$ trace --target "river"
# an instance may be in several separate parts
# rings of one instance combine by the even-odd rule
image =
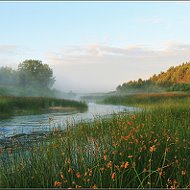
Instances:
[[[107,105],[92,103],[93,102],[89,103],[88,104],[88,109],[86,112],[80,113],[74,113],[70,112],[66,113],[54,113],[44,114],[34,115],[14,116],[7,119],[1,120],[0,121],[0,138],[10,137],[19,134],[27,134],[44,132],[51,131],[53,127],[59,127],[62,129],[66,128],[66,124],[71,121],[76,123],[80,121],[92,120],[96,117],[109,115],[115,113],[126,111],[132,111],[136,108],[123,106]]]

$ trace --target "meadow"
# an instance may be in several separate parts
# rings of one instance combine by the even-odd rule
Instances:
[[[125,96],[118,104],[129,105],[138,105],[141,107],[141,111],[126,113],[114,114],[109,118],[104,118],[96,117],[94,122],[82,122],[78,124],[70,121],[65,131],[60,131],[57,127],[44,139],[31,143],[24,147],[19,145],[5,147],[0,149],[0,187],[22,187],[81,188],[133,188],[190,188],[190,107],[190,99],[188,95],[176,95],[172,94],[166,95],[143,95],[139,99],[139,95],[131,96],[129,101]],[[105,100],[106,103],[113,103],[112,99]],[[123,97],[113,97],[117,100]]]
[[[87,105],[83,102],[79,102],[71,100],[61,99],[52,98],[42,97],[29,97],[9,96],[0,96],[0,114],[1,116],[10,115],[14,115],[31,114],[48,112],[49,111],[49,107],[53,107],[57,106],[64,107],[74,107],[82,111],[87,109]]]

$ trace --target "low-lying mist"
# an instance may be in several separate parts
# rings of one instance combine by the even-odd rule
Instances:
[[[53,71],[47,64],[43,64],[41,61],[37,60],[25,60],[25,61],[21,63],[18,65],[18,69],[14,69],[10,67],[4,66],[6,67],[0,67],[0,96],[32,96],[53,97],[59,98],[74,99],[77,95],[71,91],[69,92],[64,92],[60,90],[54,88],[53,86],[55,82],[56,81],[54,76],[53,75]]]

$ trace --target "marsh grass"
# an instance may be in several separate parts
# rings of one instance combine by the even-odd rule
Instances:
[[[17,115],[21,114],[40,113],[47,112],[49,107],[54,106],[70,107],[74,107],[82,111],[87,109],[87,105],[83,102],[79,102],[72,100],[61,99],[42,97],[24,97],[4,96],[0,96],[0,115],[11,115],[15,114]]]
[[[188,188],[190,187],[190,125],[190,105],[185,101],[178,102],[170,100],[170,102],[157,103],[155,107],[143,107],[142,111],[134,113],[123,113],[115,115],[110,118],[96,118],[94,122],[82,122],[76,125],[73,121],[67,123],[67,129],[63,132],[55,128],[53,132],[43,141],[33,143],[26,148],[20,147],[1,149],[0,162],[0,167],[1,187],[66,187],[77,188],[81,187],[86,188],[122,188],[175,188],[179,187]]]
[[[155,108],[155,105],[163,104],[165,103],[169,105],[168,103],[171,102],[173,105],[174,101],[181,103],[179,102],[183,101],[181,102],[189,100],[190,98],[190,93],[173,93],[175,92],[168,93],[164,92],[166,93],[142,93],[136,94],[122,95],[108,96],[103,99],[102,102],[106,104],[126,105],[144,106],[148,106],[153,105]]]

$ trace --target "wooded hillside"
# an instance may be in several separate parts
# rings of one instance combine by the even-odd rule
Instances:
[[[136,81],[130,81],[121,85],[120,84],[117,88],[117,91],[141,91],[145,90],[156,91],[164,90],[175,91],[190,91],[190,62],[187,62],[175,67],[170,67],[166,72],[162,72],[157,75],[155,74],[147,80],[143,80],[140,78]]]

